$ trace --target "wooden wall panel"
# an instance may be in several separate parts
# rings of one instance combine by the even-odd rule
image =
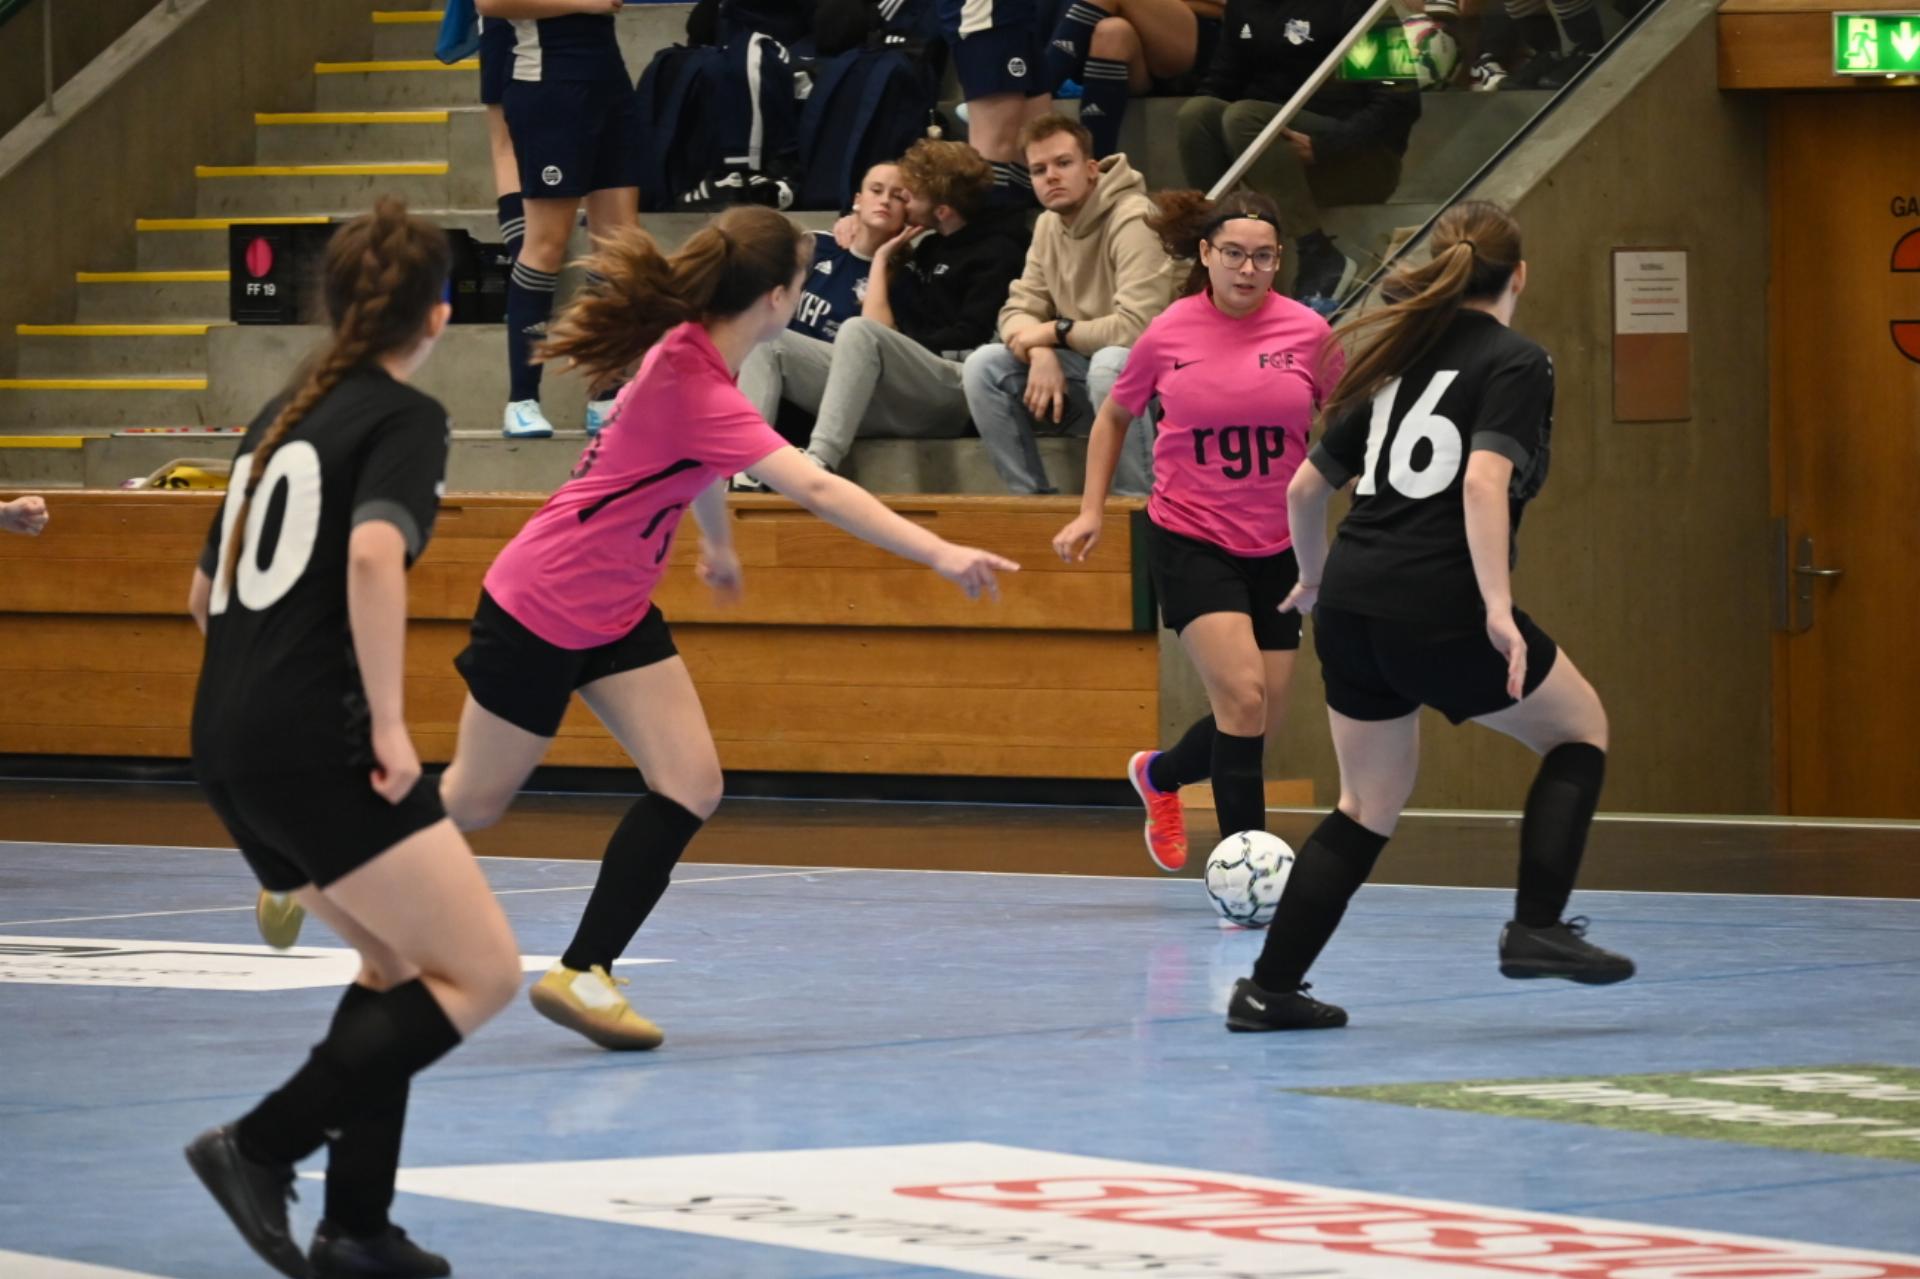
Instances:
[[[996,776],[1109,777],[1119,773],[1129,752],[1154,740],[1158,722],[1158,636],[1132,631],[1132,568],[1126,507],[1117,503],[1104,542],[1086,567],[1061,565],[1047,544],[1075,503],[907,499],[904,511],[954,540],[1003,549],[1030,567],[1010,580],[1002,603],[972,603],[930,572],[874,550],[774,499],[746,499],[736,511],[737,538],[748,573],[749,603],[719,610],[691,575],[691,537],[675,553],[682,565],[660,597],[703,698],[725,767],[750,770]],[[187,580],[219,498],[215,494],[54,494],[52,526],[43,538],[0,540],[0,680],[10,712],[0,724],[0,753],[185,757],[203,641],[184,613]],[[538,504],[537,498],[455,498],[410,583],[407,709],[423,759],[443,763],[452,753],[465,688],[452,669],[485,567]],[[548,760],[555,765],[626,767],[628,759],[580,703],[574,704]]]

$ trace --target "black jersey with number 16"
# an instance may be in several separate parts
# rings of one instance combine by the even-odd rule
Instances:
[[[1357,477],[1352,509],[1339,526],[1324,573],[1319,600],[1332,607],[1362,615],[1447,626],[1479,626],[1485,613],[1465,533],[1464,480],[1469,453],[1487,449],[1513,461],[1509,506],[1512,531],[1517,535],[1524,505],[1539,492],[1547,474],[1554,391],[1552,361],[1543,348],[1483,312],[1463,309],[1432,348],[1372,398],[1331,425],[1309,459],[1336,488]]]
[[[228,495],[210,530],[199,566],[215,581],[205,655],[193,713],[193,756],[196,773],[207,779],[373,764],[368,711],[352,643],[347,607],[348,544],[353,528],[368,521],[386,521],[403,532],[410,565],[424,548],[435,521],[449,447],[448,415],[436,400],[371,366],[352,371],[307,414],[272,453],[253,500],[236,572],[237,592],[229,591],[221,571],[259,439],[276,416],[283,399],[272,401],[251,424],[240,447]]]

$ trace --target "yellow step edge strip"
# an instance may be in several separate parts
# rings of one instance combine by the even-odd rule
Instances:
[[[223,179],[227,178],[329,176],[356,177],[409,176],[445,176],[450,170],[449,162],[441,161],[356,164],[327,164],[248,166],[195,166],[195,177],[201,179]]]
[[[224,230],[237,223],[267,225],[321,225],[329,223],[332,219],[324,215],[300,215],[296,216],[244,216],[156,219],[136,219],[136,232],[196,232]]]
[[[376,25],[439,25],[443,20],[443,15],[440,11],[428,10],[402,11],[381,11],[377,10],[372,13],[372,22]]]
[[[345,62],[319,62],[314,65],[314,75],[381,73],[457,71],[478,71],[479,60],[475,58],[451,64],[442,63],[436,59]]]
[[[207,378],[40,378],[36,379],[0,379],[0,391],[100,391],[123,392],[158,391],[201,391],[207,388]]]
[[[78,436],[20,436],[0,435],[0,448],[25,449],[29,448],[66,449],[78,450],[83,448],[86,437]]]
[[[75,281],[83,284],[188,283],[229,283],[231,273],[227,270],[165,270],[159,271],[97,272],[76,272]]]
[[[20,324],[15,327],[17,336],[74,337],[100,338],[111,337],[183,337],[206,336],[212,324],[157,324],[58,324],[50,325]]]
[[[384,125],[443,125],[449,122],[449,112],[444,110],[421,111],[357,111],[335,112],[255,113],[256,126]]]

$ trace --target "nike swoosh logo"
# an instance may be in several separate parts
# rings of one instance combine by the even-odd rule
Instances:
[[[1200,359],[1181,361],[1175,358],[1174,367],[1175,371],[1202,361]]]
[[[1266,1005],[1258,1000],[1251,997],[1246,997],[1246,1003],[1252,1008],[1257,1011],[1264,1012],[1268,1010]]]

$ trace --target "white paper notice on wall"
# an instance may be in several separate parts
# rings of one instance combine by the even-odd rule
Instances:
[[[1687,253],[1683,250],[1615,250],[1614,257],[1615,334],[1683,334],[1689,331]]]

